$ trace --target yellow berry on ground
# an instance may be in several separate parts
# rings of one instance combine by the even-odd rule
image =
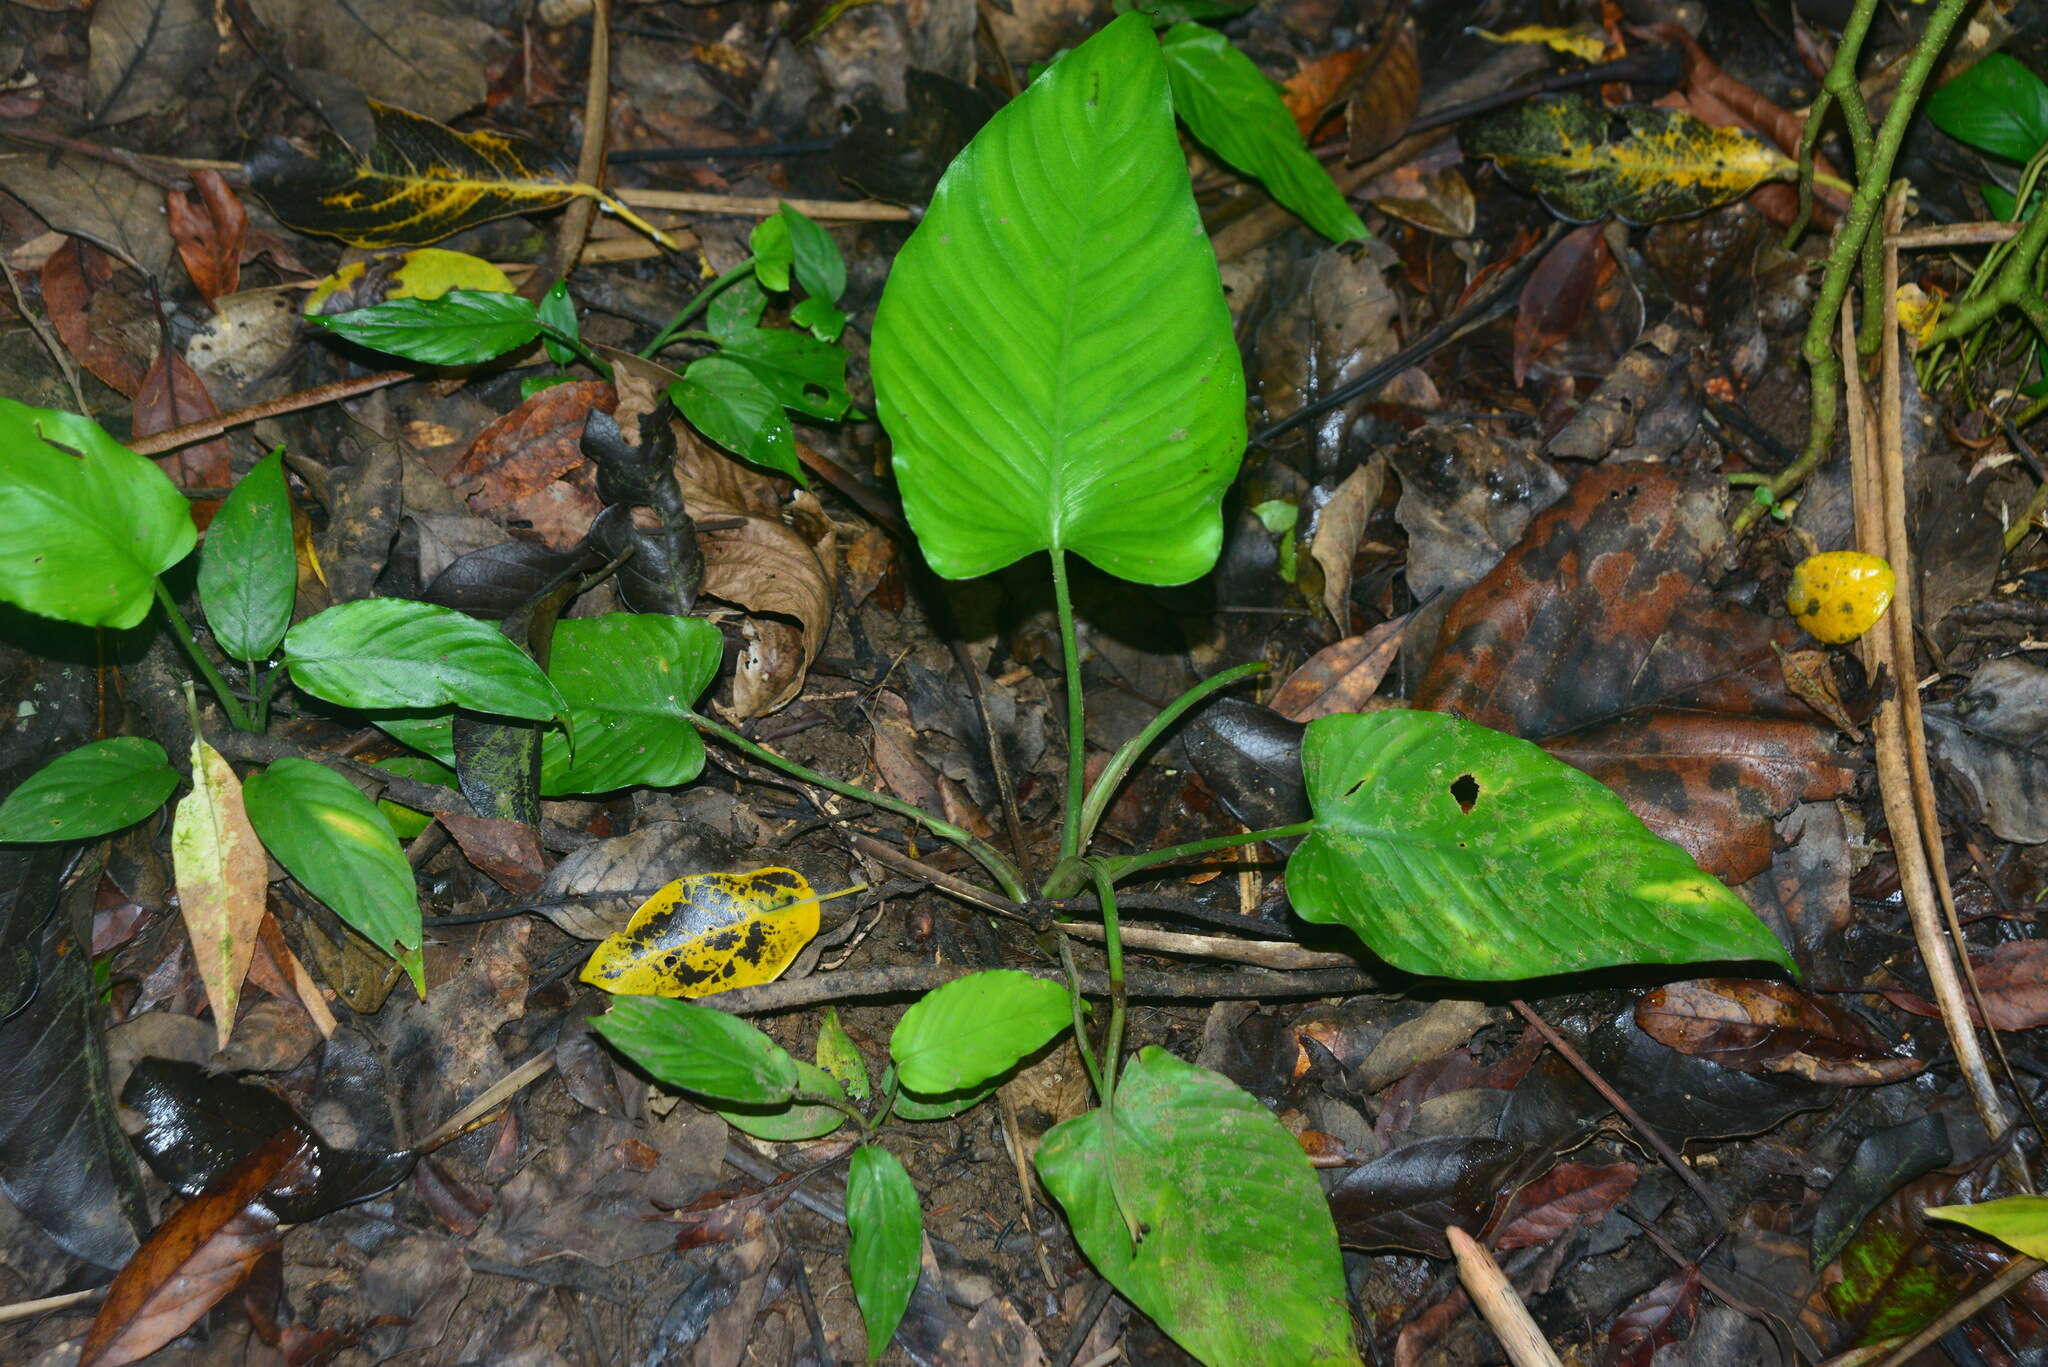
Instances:
[[[1890,605],[1896,584],[1893,568],[1881,557],[1857,551],[1833,551],[1810,556],[1796,567],[1786,593],[1786,603],[1795,621],[1811,635],[1828,644],[1842,644],[1855,640],[1875,625]]]

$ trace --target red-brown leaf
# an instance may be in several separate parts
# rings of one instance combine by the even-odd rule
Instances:
[[[217,171],[201,169],[191,173],[198,199],[180,191],[166,191],[167,226],[189,277],[209,303],[238,289],[241,258],[248,228],[247,214],[237,196]]]
[[[521,821],[470,816],[443,812],[436,817],[452,835],[471,864],[517,896],[530,898],[538,893],[546,873],[546,861],[532,828]]]
[[[1617,267],[1600,223],[1574,229],[1558,242],[1539,263],[1523,287],[1513,330],[1513,378],[1519,387],[1533,364],[1577,329]]]
[[[1278,686],[1270,703],[1274,710],[1294,721],[1305,723],[1331,714],[1360,711],[1374,696],[1387,671],[1397,656],[1412,614],[1382,623],[1361,635],[1346,638],[1316,653]]]
[[[1897,1081],[1923,1070],[1925,1063],[1893,1049],[1856,1016],[1837,1004],[1777,981],[1757,979],[1706,979],[1671,984],[1651,990],[1635,1005],[1635,1022],[1648,1035],[1674,1050],[1744,1072],[1782,1072],[1833,1085],[1872,1085]]]
[[[252,1273],[261,1257],[277,1245],[276,1217],[258,1201],[267,1190],[299,1180],[300,1167],[311,1150],[302,1131],[292,1128],[280,1132],[170,1216],[136,1252],[114,1280],[89,1331],[79,1361],[79,1367],[120,1367],[146,1357],[184,1332]]]
[[[1694,1263],[1644,1294],[1617,1317],[1608,1335],[1608,1352],[1603,1367],[1649,1367],[1659,1349],[1678,1340],[1688,1331],[1697,1309],[1701,1273]]]
[[[465,494],[473,511],[502,521],[527,523],[550,548],[565,550],[579,544],[602,505],[596,491],[594,471],[580,450],[583,426],[592,409],[612,412],[618,400],[612,385],[601,381],[582,381],[548,387],[484,428],[445,478],[450,486]]]
[[[1310,138],[1335,104],[1347,95],[1350,82],[1364,61],[1366,53],[1359,49],[1344,49],[1307,63],[1283,85],[1283,101],[1292,114],[1304,138]]]
[[[1973,954],[1970,961],[1993,1028],[2006,1031],[2029,1029],[2048,1024],[2048,941],[2025,940],[2003,943],[1986,954]],[[1882,993],[1897,1006],[1920,1016],[1939,1016],[1939,1008],[1922,996],[1891,988]],[[1984,1023],[1973,999],[1968,1007],[1973,1023],[1981,1027]]]
[[[133,398],[142,383],[146,368],[141,356],[149,354],[127,345],[123,330],[107,325],[106,310],[95,311],[95,301],[112,277],[117,263],[101,249],[73,237],[44,260],[40,275],[44,304],[53,327],[71,355],[111,388]]]
[[[1552,1242],[1578,1229],[1598,1222],[1631,1191],[1641,1173],[1637,1165],[1625,1162],[1603,1165],[1564,1162],[1525,1187],[1517,1195],[1494,1246],[1498,1253]]]
[[[1359,163],[1392,145],[1405,134],[1414,117],[1419,101],[1421,80],[1417,42],[1413,25],[1404,19],[1398,20],[1399,27],[1382,36],[1365,58],[1353,80],[1346,111],[1349,162]]]
[[[161,348],[134,395],[133,430],[138,437],[152,435],[191,423],[217,417],[219,412],[201,378],[177,352],[169,347]],[[157,463],[180,489],[224,489],[233,483],[232,458],[226,440],[216,439],[191,445],[157,458]],[[191,504],[195,520],[203,530],[219,506],[220,499],[203,499]]]

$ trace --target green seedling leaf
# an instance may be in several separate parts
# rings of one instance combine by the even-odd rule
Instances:
[[[173,865],[181,912],[216,1028],[217,1048],[226,1049],[233,1030],[241,986],[248,972],[265,909],[269,862],[245,809],[242,785],[224,757],[200,739],[191,745],[193,790],[177,804],[172,833]]]
[[[1960,142],[2007,160],[2025,163],[2048,141],[2048,83],[2008,53],[1994,52],[1941,86],[1926,100],[1925,113],[1938,128]]]
[[[453,735],[453,708],[439,708],[430,710],[372,710],[367,718],[394,739],[449,768],[451,773],[456,762]]]
[[[794,250],[787,220],[781,214],[762,220],[750,234],[750,245],[754,255],[754,273],[761,286],[776,292],[787,292],[791,286],[791,270],[794,263]]]
[[[420,363],[441,366],[478,365],[529,344],[542,333],[541,321],[534,305],[520,295],[458,288],[433,299],[398,299],[345,313],[315,316],[308,320],[358,345]]]
[[[1208,1367],[1352,1367],[1360,1361],[1353,1348],[1342,1259],[1332,1218],[1317,1176],[1294,1137],[1254,1098],[1220,1075],[1148,1046],[1131,1060],[1117,1086],[1112,1136],[1105,1111],[1094,1110],[1060,1124],[1046,1135],[1035,1160],[1038,1174],[1065,1210],[1080,1248],[1113,1286]],[[1118,1199],[1143,1231],[1135,1248]]]
[[[792,430],[777,394],[753,369],[721,354],[694,360],[667,389],[672,401],[695,428],[722,448],[753,463],[808,485],[795,453]]]
[[[759,1107],[781,1107],[794,1097],[800,1078],[796,1060],[760,1030],[728,1013],[671,998],[630,996],[615,998],[609,1012],[592,1019],[592,1027],[638,1066],[665,1085],[721,1101]]]
[[[197,579],[200,598],[208,626],[225,652],[236,659],[251,663],[268,658],[290,627],[298,582],[290,500],[284,474],[281,447],[259,462],[237,482],[206,531]]]
[[[1509,183],[1540,198],[1556,216],[1575,223],[1590,223],[1611,213],[1629,224],[1647,224],[1699,213],[1742,197],[1762,181],[1793,178],[1797,164],[1755,134],[1741,128],[1712,126],[1686,112],[1643,105],[1605,106],[1576,93],[1528,99],[1465,127],[1459,137],[1467,156],[1491,158]]]
[[[452,767],[425,755],[400,755],[373,762],[373,767],[394,775],[454,790],[458,789],[457,775]],[[376,804],[402,842],[411,840],[421,834],[433,820],[432,815],[381,797]]]
[[[897,1091],[893,1114],[898,1119],[916,1122],[944,1120],[965,1112],[995,1093],[1006,1075],[1000,1074],[968,1089],[948,1094],[926,1095],[903,1089]],[[896,1069],[893,1063],[885,1066],[880,1085],[884,1095],[897,1086]]]
[[[422,999],[425,995],[421,915],[414,875],[394,832],[377,807],[345,778],[316,762],[286,757],[245,780],[243,796],[250,821],[266,849],[309,891],[373,944],[391,955],[406,969]]]
[[[846,270],[841,253],[827,231],[787,203],[782,203],[779,215],[785,226],[792,255],[795,278],[809,296],[830,305],[837,303],[846,286]]]
[[[1922,1213],[1927,1217],[1950,1221],[1967,1226],[2036,1259],[2048,1258],[2048,1196],[2017,1195],[1976,1204],[1929,1207]]]
[[[790,869],[770,867],[743,873],[719,872],[691,875],[671,881],[639,906],[626,926],[597,945],[580,976],[583,981],[611,993],[694,998],[775,980],[819,932],[819,901],[804,876]]]
[[[119,737],[85,744],[58,757],[23,781],[0,805],[0,843],[45,843],[89,838],[125,828],[155,812],[178,786],[179,775],[168,763],[166,752],[154,741],[133,737]]]
[[[809,297],[796,304],[790,311],[790,318],[795,325],[809,329],[819,340],[830,343],[836,342],[843,333],[847,320],[846,312],[818,297]]]
[[[1183,21],[1166,32],[1162,45],[1175,110],[1197,138],[1238,169],[1260,180],[1277,200],[1330,240],[1341,242],[1367,237],[1367,229],[1322,165],[1309,153],[1295,120],[1273,82],[1220,32]]]
[[[543,720],[565,713],[568,704],[538,667],[495,627],[448,608],[401,599],[367,599],[336,605],[294,626],[284,637],[285,656],[294,684],[312,694],[347,707],[421,709],[451,704],[487,714]]]
[[[1203,232],[1174,125],[1164,62],[1145,16],[1127,13],[1067,55],[990,120],[945,173],[925,217],[897,258],[876,318],[872,354],[879,416],[889,432],[906,512],[931,566],[950,579],[985,574],[1038,550],[1075,551],[1113,574],[1150,585],[1183,583],[1211,569],[1221,544],[1220,499],[1237,472],[1245,440],[1243,373],[1213,252]]]
[[[839,1128],[848,1119],[844,1110],[824,1102],[806,1102],[804,1097],[830,1097],[845,1105],[846,1095],[841,1083],[821,1068],[800,1060],[793,1060],[798,1078],[796,1100],[787,1105],[773,1108],[713,1107],[730,1125],[753,1137],[774,1142],[800,1142],[822,1137]]]
[[[1257,0],[1141,0],[1135,7],[1138,11],[1149,16],[1157,23],[1163,25],[1192,20],[1208,20],[1226,18],[1245,12],[1253,7]]]
[[[767,304],[767,295],[754,276],[741,276],[719,290],[706,307],[706,327],[713,334],[722,338],[753,329],[759,325]]]
[[[891,1038],[890,1051],[904,1088],[930,1096],[967,1089],[1009,1069],[1073,1023],[1072,1002],[1064,985],[1014,970],[989,970],[957,979],[928,993],[904,1013]]]
[[[0,398],[0,598],[42,615],[87,626],[132,628],[151,610],[156,576],[183,560],[197,541],[197,532],[183,494],[154,463],[126,449],[90,419]]]
[[[1288,860],[1288,887],[1297,912],[1312,922],[1344,924],[1381,958],[1406,972],[1471,980],[1517,979],[1627,964],[1762,960],[1792,967],[1786,951],[1746,905],[1678,848],[1652,834],[1612,791],[1528,742],[1436,712],[1390,710],[1321,718],[1308,725],[1301,756],[1315,828]]]
[[[557,281],[542,298],[536,312],[537,320],[553,334],[570,338],[580,338],[580,327],[575,306],[564,281]],[[552,335],[544,335],[543,341],[544,348],[555,365],[566,366],[576,360],[576,352]]]
[[[777,401],[785,407],[820,421],[835,421],[844,416],[852,401],[845,388],[846,353],[842,348],[790,330],[756,329],[727,336],[719,356],[735,361],[754,373],[773,393]]]
[[[921,1212],[914,1186],[900,1161],[885,1149],[868,1144],[856,1150],[850,1160],[846,1194],[846,1220],[850,1236],[849,1265],[852,1284],[867,1333],[869,1363],[878,1361],[895,1333],[919,1279],[921,1267]]]
[[[704,764],[703,742],[688,721],[689,711],[715,675],[724,653],[719,629],[704,620],[659,614],[620,613],[559,620],[552,640],[548,676],[565,701],[577,741],[573,757],[565,738],[552,730],[542,736],[541,792],[547,796],[606,792],[632,786],[669,787],[695,780]]]
[[[835,1007],[828,1007],[818,1033],[815,1053],[817,1065],[838,1081],[854,1100],[866,1101],[872,1092],[865,1060],[858,1047],[842,1026]]]

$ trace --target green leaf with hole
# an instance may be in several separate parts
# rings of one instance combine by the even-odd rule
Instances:
[[[37,614],[87,626],[126,628],[138,624],[151,608],[156,577],[184,559],[198,538],[185,497],[154,463],[125,448],[90,419],[0,398],[0,597]]]
[[[835,421],[844,416],[851,402],[845,387],[847,353],[841,348],[795,331],[756,328],[727,336],[719,356],[744,366],[765,384],[783,407],[819,421]]]
[[[921,1213],[915,1189],[901,1162],[886,1150],[871,1144],[855,1150],[850,1161],[846,1191],[846,1221],[850,1237],[849,1271],[867,1334],[869,1363],[878,1360],[895,1333],[921,1272]]]
[[[1470,980],[1518,979],[1628,964],[1761,960],[1792,967],[1785,949],[1749,908],[1680,849],[1650,832],[1611,790],[1525,741],[1439,713],[1398,709],[1323,718],[1309,724],[1301,755],[1315,827],[1289,859],[1286,881],[1295,909],[1311,922],[1344,924],[1381,958],[1406,972]]]
[[[712,1108],[737,1129],[753,1137],[774,1142],[801,1142],[828,1135],[845,1123],[846,1092],[838,1080],[818,1066],[799,1060],[793,1060],[797,1075],[797,1093],[789,1103],[773,1106],[720,1106]],[[805,1097],[833,1098],[842,1104],[839,1108],[822,1101],[805,1101]]]
[[[286,756],[244,781],[243,798],[248,816],[264,846],[295,879],[357,931],[404,966],[422,998],[426,990],[421,952],[422,919],[413,872],[384,813],[345,778],[316,762]]]
[[[85,839],[125,828],[159,809],[178,785],[179,773],[168,765],[166,753],[155,741],[132,737],[118,737],[86,744],[57,757],[23,781],[0,804],[0,842],[41,843]]]
[[[392,299],[374,306],[333,315],[315,315],[308,320],[360,346],[423,364],[443,366],[464,366],[484,363],[530,343],[542,333],[542,323],[534,304],[517,294],[457,288],[433,299]]]
[[[566,702],[537,665],[492,625],[447,608],[401,599],[367,599],[336,605],[294,626],[285,636],[285,656],[294,684],[309,693],[343,706],[416,710],[451,704],[486,714],[543,720],[563,714]]]
[[[1202,228],[1177,136],[1163,58],[1147,19],[1126,13],[1063,58],[989,121],[946,172],[921,223],[896,258],[875,322],[871,358],[880,417],[890,435],[906,513],[932,568],[952,579],[988,573],[1039,550],[1073,551],[1120,577],[1151,584],[1186,583],[1212,567],[1221,544],[1220,499],[1237,472],[1245,437],[1244,380],[1214,255]]]
[[[2007,160],[2025,163],[2048,141],[2048,83],[2008,53],[1994,52],[1942,85],[1926,100],[1925,113],[1936,126],[1958,141]]]
[[[573,757],[564,735],[551,730],[542,736],[541,792],[547,796],[604,792],[632,786],[666,787],[691,782],[703,770],[704,744],[688,721],[689,711],[713,678],[723,657],[723,640],[717,628],[705,620],[660,614],[617,613],[559,620],[552,639],[548,676],[565,700],[577,742]]]
[[[252,467],[235,485],[206,530],[197,580],[207,625],[227,655],[246,662],[263,661],[275,650],[291,623],[298,582],[290,500],[282,465],[281,447]]]
[[[1049,1041],[1074,1020],[1071,999],[1065,985],[1015,970],[990,970],[961,977],[929,992],[905,1012],[891,1036],[890,1051],[903,1087],[928,1096],[962,1091],[1005,1071]]]
[[[1131,1059],[1117,1085],[1113,1120],[1100,1108],[1062,1123],[1046,1135],[1034,1162],[1040,1177],[1065,1210],[1077,1242],[1105,1279],[1207,1367],[1356,1367],[1341,1252],[1323,1189],[1298,1142],[1269,1110],[1225,1077],[1148,1046]],[[1124,1211],[1137,1219],[1145,1235],[1134,1248]]]
[[[680,377],[668,385],[668,394],[680,412],[701,434],[731,453],[760,466],[808,484],[795,454],[793,432],[776,392],[750,367],[723,355],[711,355],[692,361]]]
[[[1278,201],[1331,241],[1343,242],[1368,236],[1365,226],[1320,162],[1309,152],[1293,116],[1282,100],[1278,89],[1247,56],[1218,31],[1184,21],[1167,30],[1162,43],[1175,109],[1197,138],[1238,169],[1258,179]]]
[[[615,998],[609,1011],[592,1019],[592,1028],[655,1079],[667,1085],[720,1101],[755,1107],[783,1106],[795,1095],[800,1076],[796,1060],[760,1030],[728,1013],[670,997],[623,996]]]

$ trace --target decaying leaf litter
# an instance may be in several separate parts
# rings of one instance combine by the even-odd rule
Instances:
[[[36,409],[83,411],[160,461],[219,544],[284,558],[301,622],[333,604],[419,617],[404,599],[490,624],[468,638],[485,655],[553,640],[514,715],[568,725],[522,739],[521,725],[396,706],[363,723],[315,696],[349,642],[299,636],[264,733],[188,710],[179,650],[141,597],[109,595],[86,630],[6,608],[0,1299],[9,1361],[855,1362],[867,1320],[900,1312],[893,1361],[1265,1361],[1182,1325],[1179,1345],[1104,1284],[1170,1298],[1183,1225],[1112,1269],[1058,1212],[1147,1129],[1274,1112],[1320,1176],[1372,1360],[1499,1362],[1477,1309],[1448,1270],[1458,1225],[1490,1245],[1539,1333],[1579,1361],[1879,1361],[1979,1286],[2012,1286],[1929,1351],[1965,1363],[2038,1354],[2041,1246],[2025,1202],[2032,1167],[2041,673],[2035,343],[2023,314],[2040,244],[1959,226],[2012,217],[2048,140],[2039,16],[1986,6],[1950,38],[1936,86],[1977,65],[1885,152],[1886,115],[1913,66],[1902,59],[1954,3],[1881,16],[1866,36],[1824,17],[1717,7],[1355,13],[1273,0],[1167,14],[1175,101],[1222,101],[1237,62],[1282,82],[1311,154],[1183,140],[1245,363],[1252,451],[1226,500],[1216,572],[1179,589],[1080,572],[1088,759],[1098,768],[1198,678],[1264,660],[1264,677],[1211,700],[1170,735],[1098,816],[1116,853],[1306,816],[1302,727],[1355,718],[1359,736],[1397,700],[1534,740],[1735,889],[1799,970],[1797,981],[1670,968],[1488,985],[1410,978],[1290,912],[1278,845],[1227,852],[1125,884],[1133,1054],[1114,1137],[1061,1129],[1090,1104],[1072,1043],[854,1151],[830,1105],[764,1114],[655,1088],[612,1047],[590,951],[698,880],[766,870],[765,897],[691,929],[690,973],[723,935],[745,983],[725,1000],[792,1055],[805,1090],[853,1106],[936,1027],[903,1007],[970,968],[1045,972],[1033,915],[888,811],[705,746],[687,717],[858,782],[1027,862],[1050,865],[1061,803],[1061,640],[1040,574],[943,581],[924,569],[891,478],[867,361],[883,279],[942,170],[1036,65],[1108,19],[1084,6],[424,6],[102,0],[89,13],[17,6],[1,130],[7,395]],[[463,371],[393,368],[336,338],[349,311],[454,288],[480,294],[474,326],[547,345]],[[1927,706],[1919,819],[1945,869],[1981,1004],[1948,1005],[1909,923],[1910,758],[1882,707],[1909,682]],[[280,193],[279,167],[328,166],[315,194],[386,189],[410,136],[409,221],[460,229],[346,248]],[[1809,232],[1787,245],[1805,109],[1838,50],[1860,45],[1872,134],[1823,139]],[[1874,157],[1915,188],[1894,290],[1831,296],[1830,280],[1883,285],[1883,252],[1822,264]],[[199,560],[210,642],[230,672],[270,654],[290,603],[232,580],[240,555]],[[1889,551],[1870,497],[1912,542],[1894,606],[1859,648],[1797,618],[1871,613],[1818,553]],[[1839,437],[1805,482],[1812,321],[1846,314],[1874,359],[1849,365]],[[1972,1102],[1946,1027],[1970,1017],[1996,1026],[1994,1109]],[[332,830],[396,819],[406,856],[306,840],[291,814],[317,809]],[[1885,301],[1961,300],[1885,371]],[[162,802],[162,815],[106,839],[99,804]],[[878,1252],[907,1191],[928,1239]],[[707,283],[756,259],[688,325],[672,320]],[[673,252],[572,187],[600,183]],[[1277,1224],[1244,1265],[1302,1257]],[[281,477],[266,523],[229,496]],[[381,921],[416,879],[427,924]],[[862,1262],[914,1256],[920,1275],[863,1279]],[[205,445],[154,435],[227,413]],[[634,355],[663,332],[695,335],[655,360]]]

